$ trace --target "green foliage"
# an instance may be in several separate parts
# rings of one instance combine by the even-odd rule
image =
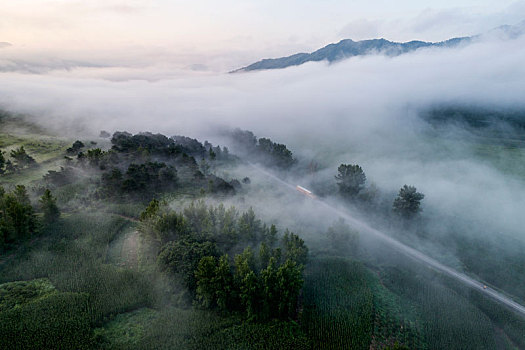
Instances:
[[[125,178],[122,184],[122,189],[124,192],[145,191],[153,189],[157,191],[166,186],[173,187],[176,183],[177,178],[175,169],[174,168],[163,163],[151,162],[139,165],[135,164],[131,164],[128,168]]]
[[[140,215],[141,222],[139,228],[140,232],[162,244],[188,236],[190,232],[190,228],[187,219],[183,214],[170,210],[165,202],[160,203],[157,199],[153,199],[145,210]],[[199,239],[194,234],[193,239]]]
[[[191,291],[195,291],[197,286],[197,282],[195,278],[195,272],[199,265],[200,260],[204,257],[209,256],[217,256],[219,255],[215,244],[211,242],[198,242],[187,239],[182,239],[175,241],[170,241],[162,247],[158,256],[157,261],[162,270],[167,271],[181,275],[187,288]]]
[[[221,312],[234,311],[240,308],[245,312],[248,319],[252,321],[263,321],[274,318],[287,319],[296,315],[297,299],[303,283],[302,276],[302,266],[291,260],[287,260],[281,266],[277,266],[275,258],[271,258],[267,267],[259,272],[254,271],[255,261],[250,250],[246,249],[243,253],[235,256],[234,261],[235,272],[233,276],[227,254],[218,259],[210,256],[202,258],[195,273],[195,277],[197,281],[197,298],[202,306],[208,308],[217,307]]]
[[[57,292],[55,288],[48,279],[43,278],[27,281],[19,281],[0,284],[0,313],[9,310],[19,307],[29,302],[43,297],[50,294]]]
[[[11,150],[10,155],[16,162],[16,167],[20,169],[33,166],[37,164],[36,163],[35,159],[27,154],[25,148],[24,150],[24,146],[19,146],[21,147]]]
[[[360,192],[364,189],[366,178],[365,174],[363,170],[359,165],[355,165],[341,164],[338,168],[338,173],[335,177],[339,188],[339,193],[345,198],[351,199],[355,199]]]
[[[284,234],[282,239],[282,243],[284,247],[284,259],[288,259],[295,262],[299,264],[305,264],[307,260],[308,250],[303,240],[297,235],[293,233],[286,230]]]
[[[303,284],[302,275],[303,269],[294,261],[287,259],[281,266],[277,267],[276,259],[271,257],[268,266],[260,272],[263,294],[264,304],[267,309],[268,317],[285,319],[293,317],[296,313],[297,301],[298,296]]]
[[[257,219],[255,213],[251,207],[247,212],[243,213],[239,219],[237,224],[238,228],[239,236],[247,240],[251,241],[255,241],[258,237],[262,230],[261,221]]]
[[[400,216],[406,219],[412,218],[421,211],[420,205],[421,201],[424,197],[424,194],[417,192],[416,187],[404,185],[400,190],[398,196],[393,203],[393,211]]]
[[[87,294],[71,293],[53,293],[20,306],[0,313],[0,348],[5,349],[90,349],[94,347],[93,335],[89,316],[89,298]]]
[[[302,278],[303,269],[302,265],[298,265],[297,262],[290,259],[287,259],[278,269],[276,275],[277,287],[276,289],[278,297],[278,304],[277,313],[278,317],[284,319],[293,317],[296,313],[299,294],[304,282]]]
[[[4,156],[5,152],[1,150],[0,151],[0,175],[4,174],[5,172],[5,170],[6,160]]]
[[[44,181],[49,184],[57,187],[66,185],[72,183],[76,180],[77,175],[72,167],[60,167],[60,171],[50,170],[43,177]]]
[[[197,299],[201,305],[205,308],[212,308],[215,306],[216,298],[215,294],[216,288],[213,282],[215,277],[217,265],[217,261],[216,257],[212,256],[205,256],[200,260],[197,268],[195,271],[195,277],[197,281],[197,287],[196,291],[197,295]]]
[[[267,241],[273,244],[276,238],[277,231],[274,226],[269,228],[261,224],[261,220],[257,219],[252,209],[240,215],[238,211],[233,206],[227,209],[221,204],[216,207],[207,205],[202,201],[191,202],[180,214],[153,200],[141,216],[141,232],[157,240],[164,242],[190,236],[199,241],[213,240],[221,250],[228,251],[240,243],[245,245],[250,243],[255,244],[262,241]]]
[[[306,333],[313,343],[313,349],[369,349],[372,338],[374,305],[373,304],[373,294],[367,282],[367,272],[359,263],[353,263],[340,259],[327,258],[310,263],[306,273],[306,281],[303,294],[303,311],[301,322]]]
[[[106,349],[131,349],[136,348],[147,335],[149,326],[156,321],[159,315],[159,312],[149,308],[140,308],[140,309],[118,315],[113,319],[101,328],[96,328],[95,333],[96,337],[102,340],[101,348]]]
[[[74,142],[71,147],[66,150],[68,154],[77,154],[81,149],[85,147],[84,143],[82,143],[82,142],[78,140]]]
[[[277,238],[277,229],[273,225],[269,228],[257,219],[252,209],[239,216],[235,208],[225,209],[223,205],[216,207],[208,206],[202,201],[192,203],[180,214],[154,200],[141,215],[141,233],[163,244],[157,257],[157,263],[162,271],[168,271],[179,276],[190,292],[194,293],[199,304],[205,308],[215,308],[223,312],[242,309],[250,320],[265,320],[273,317],[284,319],[294,316],[299,292],[303,283],[302,276],[303,267],[306,262],[308,250],[302,239],[287,230],[280,243],[283,248],[272,248]],[[234,263],[231,267],[227,253],[238,251],[240,242],[248,245],[241,254],[234,255]],[[254,256],[250,243],[255,246],[260,243],[259,256]],[[284,262],[281,266],[281,258]]]
[[[256,320],[261,317],[263,299],[261,293],[261,284],[259,278],[255,272],[254,273],[256,263],[251,248],[247,247],[242,254],[236,255],[234,259],[235,275],[234,274],[235,283],[238,288],[239,299],[246,312],[247,316],[249,320]]]
[[[35,233],[37,223],[34,215],[34,211],[24,186],[18,185],[12,193],[6,193],[2,188],[0,191],[0,248],[9,243],[13,243],[29,237]]]
[[[232,309],[235,297],[234,292],[233,278],[230,267],[229,259],[228,255],[222,255],[219,259],[214,278],[213,283],[215,287],[215,291],[218,309],[223,312],[225,312]]]
[[[105,341],[101,349],[157,349],[161,350],[176,349],[203,350],[241,349],[245,350],[258,349],[277,349],[296,350],[311,349],[309,342],[298,324],[292,321],[281,321],[275,320],[265,323],[259,323],[243,322],[235,317],[226,317],[220,316],[215,313],[197,309],[181,309],[169,307],[165,307],[160,310],[143,309],[120,315],[100,329],[96,329],[96,334]]]
[[[46,224],[54,223],[60,216],[60,212],[56,204],[56,198],[53,197],[50,190],[46,189],[44,193],[40,199],[40,203],[41,209],[43,213],[43,219]]]
[[[148,219],[154,218],[159,212],[160,208],[160,202],[156,199],[154,198],[148,205],[148,206],[140,215],[140,219],[141,221],[145,221]]]
[[[114,168],[107,172],[102,174],[102,193],[109,197],[114,197],[120,194],[135,195],[145,195],[151,193],[155,194],[160,192],[172,190],[176,187],[178,179],[176,170],[174,167],[161,162],[149,162],[141,164],[130,163],[124,175],[118,168]]]

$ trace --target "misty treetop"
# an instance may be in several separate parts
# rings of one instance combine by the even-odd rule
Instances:
[[[78,140],[66,151],[68,154],[77,153],[76,162],[71,158],[66,156],[66,165],[57,170],[49,170],[43,180],[45,187],[55,188],[80,181],[87,176],[97,175],[91,183],[97,185],[97,189],[88,193],[83,197],[97,199],[108,198],[118,202],[141,198],[147,201],[159,194],[172,192],[185,186],[190,191],[198,191],[220,195],[232,195],[241,189],[241,183],[234,179],[227,181],[213,174],[217,166],[236,160],[226,147],[214,146],[206,141],[203,145],[198,140],[183,136],[176,136],[169,138],[161,134],[141,133],[135,135],[125,132],[115,132],[111,140],[112,148],[107,150],[92,147],[97,143],[90,142],[88,146]],[[195,157],[200,159],[199,165]]]
[[[199,159],[225,159],[229,157],[229,153],[226,147],[222,151],[219,146],[213,147],[208,141],[203,144],[196,139],[179,135],[170,137],[160,134],[155,134],[147,132],[139,133],[134,135],[127,132],[115,132],[111,139],[112,149],[120,153],[135,153],[158,156],[170,157],[182,155],[184,154]]]
[[[78,176],[77,172],[75,168],[71,166],[61,166],[59,171],[54,170],[50,170],[43,176],[43,180],[47,185],[51,185],[53,187],[59,187],[64,186],[71,183],[75,181]]]
[[[329,227],[326,233],[327,238],[330,240],[331,248],[333,252],[343,255],[346,255],[350,252],[355,252],[359,238],[359,234],[358,231],[354,230],[346,223],[344,219],[339,218],[336,222]]]
[[[360,192],[365,188],[366,176],[362,168],[358,165],[345,164],[341,164],[338,168],[338,173],[335,177],[339,188],[339,193],[344,197],[348,199],[355,199]]]
[[[406,219],[412,218],[421,211],[420,204],[421,206],[421,201],[424,197],[424,194],[417,192],[417,190],[414,186],[410,186],[404,185],[400,190],[398,195],[395,199],[393,203],[393,211],[397,214]]]
[[[213,241],[223,250],[231,252],[231,249],[239,249],[238,245],[256,244],[260,242],[264,242],[273,247],[277,240],[277,231],[274,225],[269,227],[261,222],[256,216],[254,211],[250,208],[245,212],[240,212],[234,207],[227,208],[222,204],[215,206],[209,206],[202,200],[191,203],[180,212],[170,209],[166,203],[153,200],[141,215],[140,231],[150,237],[163,244],[175,240],[191,236],[195,241]],[[290,247],[294,246],[301,242],[291,242]]]
[[[36,165],[36,162],[34,158],[29,155],[28,155],[23,146],[19,146],[21,147],[14,149],[10,152],[10,156],[14,159],[16,163],[15,164],[16,167],[21,168],[30,167]]]
[[[257,138],[251,131],[236,129],[230,133],[231,139],[237,147],[255,160],[267,165],[265,166],[275,167],[287,170],[297,163],[297,159],[293,158],[293,153],[283,144],[276,143],[268,138]]]
[[[0,175],[7,173],[15,173],[23,169],[35,167],[38,165],[35,159],[27,153],[24,147],[22,146],[11,150],[10,154],[9,152],[10,159],[6,157],[6,152],[0,149]]]
[[[78,140],[74,142],[71,147],[70,147],[65,151],[69,154],[73,154],[76,155],[81,149],[85,147],[85,144],[82,142]]]

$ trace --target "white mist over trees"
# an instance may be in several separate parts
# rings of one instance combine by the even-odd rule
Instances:
[[[43,125],[60,129],[69,134],[91,130],[92,135],[98,135],[101,129],[112,131],[126,129],[133,132],[146,130],[210,139],[222,128],[240,127],[286,144],[298,157],[313,158],[328,168],[335,169],[343,163],[359,164],[379,189],[391,193],[393,199],[403,183],[414,185],[425,195],[425,211],[447,215],[461,211],[461,220],[479,223],[481,230],[470,228],[465,234],[483,235],[498,231],[524,240],[522,228],[525,224],[520,208],[525,207],[525,187],[515,174],[505,172],[476,157],[476,151],[460,140],[469,134],[452,127],[443,132],[458,142],[443,141],[428,135],[428,125],[418,117],[421,112],[433,106],[458,104],[483,106],[496,109],[509,108],[522,109],[525,92],[525,72],[522,68],[525,60],[525,37],[512,40],[488,39],[463,48],[439,50],[424,50],[394,58],[375,56],[348,60],[331,65],[323,63],[308,64],[280,71],[203,76],[152,81],[134,80],[115,82],[96,77],[96,69],[92,79],[76,78],[74,71],[68,76],[51,73],[39,75],[3,74],[0,78],[0,103],[8,109],[36,114]],[[334,170],[325,175],[333,178]]]

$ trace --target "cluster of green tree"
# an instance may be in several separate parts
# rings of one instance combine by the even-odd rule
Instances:
[[[230,135],[237,147],[247,152],[258,161],[268,166],[281,168],[282,169],[289,169],[297,162],[292,153],[284,144],[279,144],[272,141],[268,138],[257,138],[251,131],[236,129]]]
[[[368,202],[374,199],[376,188],[371,189],[366,188],[366,176],[363,170],[359,165],[345,164],[341,164],[338,169],[338,174],[335,176],[339,190],[339,194],[345,199],[356,202]],[[396,214],[405,219],[413,219],[421,210],[421,202],[425,195],[417,191],[416,187],[405,185],[400,189],[398,196],[394,200],[392,207],[392,211]]]
[[[207,141],[204,142],[204,146],[208,151],[209,159],[212,160],[226,160],[231,158],[231,156],[228,148],[224,146],[221,150],[220,146],[213,147],[213,145]]]
[[[250,248],[246,248],[243,253],[235,255],[232,263],[227,253],[219,257],[212,255],[202,257],[198,264],[195,274],[197,286],[196,293],[199,304],[205,308],[216,308],[222,312],[229,312],[242,311],[251,321],[264,321],[275,318],[284,319],[293,318],[296,314],[299,294],[303,284],[303,265],[298,263],[292,258],[288,258],[279,264],[280,257],[270,256],[265,268],[257,268],[264,266],[264,261],[269,255],[262,247],[257,258]]]
[[[6,173],[14,173],[22,169],[26,168],[35,167],[37,164],[34,158],[27,154],[23,146],[19,147],[10,151],[10,157],[14,160],[6,159],[4,151],[0,150],[0,175]]]
[[[59,171],[49,170],[48,173],[43,176],[43,179],[45,183],[54,187],[60,187],[72,183],[75,179],[77,175],[73,166],[67,166],[65,167],[61,167]]]
[[[223,312],[243,312],[251,320],[266,320],[272,318],[285,318],[293,317],[302,283],[303,266],[306,262],[308,251],[303,240],[293,233],[286,231],[279,241],[276,226],[268,227],[259,220],[251,209],[241,214],[233,207],[226,209],[222,204],[216,207],[208,206],[201,201],[192,204],[179,213],[168,208],[166,204],[154,199],[141,215],[140,232],[158,243],[159,248],[157,262],[161,270],[170,272],[178,276],[201,306],[207,308],[216,308]]]
[[[410,186],[404,185],[400,190],[398,195],[395,199],[393,203],[393,211],[400,216],[406,219],[410,219],[412,218],[421,211],[420,205],[421,201],[424,197],[424,194],[417,192],[417,190],[414,186]]]
[[[77,155],[78,164],[85,167],[88,166],[92,168],[98,168],[104,170],[111,166],[111,164],[118,163],[120,161],[118,156],[115,152],[109,151],[104,151],[99,148],[93,148],[95,149],[90,149],[85,152],[79,152]]]
[[[0,250],[5,248],[8,245],[16,242],[20,240],[29,238],[36,234],[38,223],[37,218],[35,214],[35,210],[31,204],[26,188],[22,185],[17,185],[12,192],[6,192],[3,187],[0,187]],[[45,225],[53,222],[61,215],[56,204],[56,200],[51,194],[50,190],[46,190],[40,199],[40,209],[43,214],[42,221]]]
[[[78,154],[81,150],[81,149],[85,147],[84,143],[82,143],[82,142],[78,140],[74,142],[71,147],[70,147],[65,151],[69,154],[74,154],[74,155]]]
[[[37,222],[35,214],[26,190],[25,186],[17,185],[13,191],[8,193],[0,186],[0,235],[1,239],[0,244],[3,246],[31,236],[35,233],[37,226]]]
[[[154,134],[146,132],[133,135],[127,132],[115,132],[111,139],[112,145],[112,149],[121,153],[134,153],[147,154],[159,156],[170,157],[185,154],[192,157],[200,159],[223,159],[229,157],[229,152],[227,148],[213,147],[208,141],[204,145],[197,140],[184,136],[174,136],[169,138],[161,134]]]
[[[137,194],[152,193],[152,194],[174,189],[177,184],[177,172],[175,168],[164,163],[154,162],[146,162],[148,163],[138,164],[131,163],[124,174],[118,168],[114,168],[102,174],[102,191],[106,197],[119,196],[122,194]]]
[[[144,198],[149,201],[154,196],[161,193],[174,190],[180,184],[176,166],[183,169],[184,174],[194,174],[190,184],[194,188],[200,187],[203,191],[207,190],[211,193],[231,195],[242,186],[236,179],[229,182],[210,173],[217,160],[233,160],[227,148],[215,147],[207,141],[203,145],[197,140],[182,136],[176,136],[169,138],[161,134],[141,133],[135,135],[125,132],[116,132],[111,139],[112,149],[105,151],[99,148],[95,148],[79,151],[85,147],[81,141],[77,141],[68,149],[68,153],[77,152],[77,163],[73,162],[71,157],[68,166],[58,171],[51,170],[44,177],[45,184],[57,187],[74,182],[79,173],[75,168],[80,167],[91,172],[102,170],[100,185],[96,192],[96,197],[119,199],[125,194],[124,198],[134,198],[148,194]],[[194,156],[202,157],[200,168]]]

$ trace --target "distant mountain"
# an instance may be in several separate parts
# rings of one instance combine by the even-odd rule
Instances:
[[[357,41],[349,39],[342,40],[335,44],[330,44],[318,50],[311,53],[298,53],[290,56],[272,59],[264,59],[236,71],[248,71],[270,69],[279,69],[302,64],[307,62],[328,60],[326,61],[333,62],[351,57],[381,53],[388,56],[395,56],[414,51],[421,48],[434,46],[441,47],[449,47],[456,46],[462,43],[468,42],[473,38],[469,37],[462,37],[460,38],[455,38],[442,42],[435,43],[420,41],[413,41],[402,43],[394,42],[383,39],[376,39]]]
[[[468,44],[474,39],[481,37],[480,35],[469,37],[459,37],[440,42],[435,42],[413,41],[403,43],[395,42],[384,39],[376,39],[357,41],[346,39],[334,44],[330,44],[318,50],[311,53],[299,53],[285,57],[269,59],[264,59],[234,71],[233,72],[273,69],[279,69],[302,64],[308,62],[325,60],[331,62],[342,60],[350,57],[374,54],[383,54],[389,56],[396,56],[427,47],[454,47],[463,44]],[[508,38],[515,38],[522,35],[525,31],[525,20],[519,24],[514,26],[507,25],[496,28],[486,35],[502,35]]]
[[[0,48],[3,48],[8,47],[13,45],[8,42],[0,42]]]

